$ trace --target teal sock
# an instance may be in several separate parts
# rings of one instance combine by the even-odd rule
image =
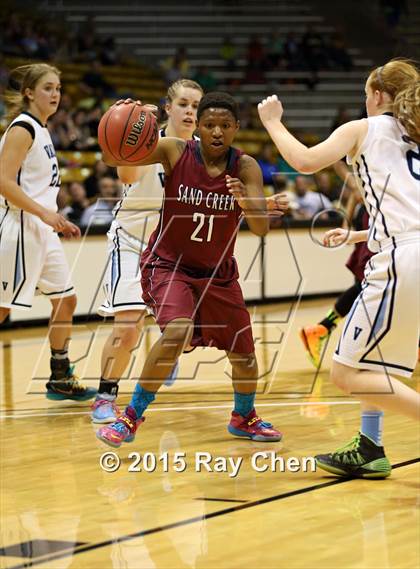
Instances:
[[[155,399],[156,393],[145,390],[138,382],[134,391],[132,398],[130,402],[129,407],[133,408],[136,414],[137,418],[141,418],[144,412],[147,408]]]
[[[375,442],[378,446],[382,446],[382,439],[383,419],[384,413],[381,411],[363,411],[361,417],[361,432],[367,436]]]
[[[238,393],[235,390],[234,395],[234,411],[245,417],[253,410],[256,393],[255,392],[247,394]]]

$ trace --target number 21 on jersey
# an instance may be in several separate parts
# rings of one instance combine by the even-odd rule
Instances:
[[[191,235],[191,240],[198,242],[204,242],[202,241],[210,242],[212,237],[213,227],[214,215],[210,215],[208,218],[207,236],[205,228],[202,232],[201,231],[204,226],[206,222],[206,217],[204,213],[198,212],[193,213],[193,222],[198,224],[197,226]],[[197,235],[200,233],[200,231],[202,236]]]

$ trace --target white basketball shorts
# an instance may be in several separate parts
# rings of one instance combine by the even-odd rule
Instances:
[[[372,257],[367,264],[361,292],[348,314],[334,358],[337,362],[359,369],[379,371],[408,377],[412,375],[417,362],[420,327],[420,235],[407,234],[389,238],[381,244],[381,251]]]
[[[42,294],[51,299],[65,297],[75,294],[74,288],[71,282],[69,268],[62,245],[58,236],[51,228],[33,216],[21,210],[13,210],[9,208],[1,208],[0,213],[0,306],[10,308],[31,309],[35,294]]]
[[[134,310],[145,310],[146,306],[142,298],[142,292],[140,272],[140,257],[142,252],[146,245],[129,234],[121,228],[118,224],[114,222],[108,234],[108,261],[103,286],[105,296],[105,300],[98,309],[98,313],[102,316],[109,316],[121,311]]]

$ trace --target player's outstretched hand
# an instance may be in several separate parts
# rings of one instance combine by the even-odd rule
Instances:
[[[270,216],[283,216],[289,208],[289,199],[286,193],[280,193],[269,197],[266,199],[267,205],[267,211]]]
[[[127,99],[121,99],[116,101],[113,106],[118,106],[122,104],[129,104],[134,103],[137,105],[141,106],[142,104],[143,103],[139,100],[134,101],[134,100],[130,98],[125,98]]]
[[[323,242],[325,247],[337,247],[344,244],[350,245],[358,242],[357,236],[357,232],[348,230],[344,228],[338,228],[327,231],[324,236]]]
[[[128,98],[126,99],[121,99],[115,102],[113,106],[118,106],[122,104],[129,104],[134,103],[139,106],[143,106],[146,110],[154,114],[156,114],[158,110],[158,106],[151,104],[143,104],[141,100],[136,100],[135,102],[132,98]]]
[[[262,123],[265,124],[271,121],[280,121],[282,117],[283,113],[283,109],[282,104],[278,99],[277,95],[273,95],[268,97],[258,104],[258,112]]]
[[[81,231],[79,227],[71,222],[70,221],[66,221],[66,225],[64,229],[61,232],[64,238],[69,239],[76,238],[80,238],[81,236]]]
[[[57,232],[62,232],[65,228],[67,221],[61,214],[52,211],[47,209],[45,209],[43,213],[40,215],[40,219],[45,223],[53,228]]]

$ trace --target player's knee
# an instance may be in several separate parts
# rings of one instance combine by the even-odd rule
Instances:
[[[1,324],[5,321],[8,316],[10,312],[10,309],[8,308],[0,307],[0,324]]]
[[[229,359],[232,365],[235,369],[235,375],[244,378],[254,378],[258,376],[258,365],[255,353],[249,354],[245,354],[229,353]]]
[[[135,322],[118,329],[118,331],[113,335],[118,338],[120,346],[125,349],[130,351],[136,347],[139,337],[140,331]]]
[[[331,368],[330,376],[333,383],[341,390],[347,393],[351,392],[350,391],[350,383],[351,377],[354,372],[353,368],[340,364],[334,361]]]
[[[62,298],[57,301],[53,302],[53,312],[61,318],[67,318],[72,317],[75,311],[77,304],[77,295],[72,295],[67,297]]]
[[[162,344],[169,346],[176,346],[182,349],[189,344],[193,334],[193,321],[185,319],[180,319],[172,322],[166,327],[163,333],[162,338]]]

